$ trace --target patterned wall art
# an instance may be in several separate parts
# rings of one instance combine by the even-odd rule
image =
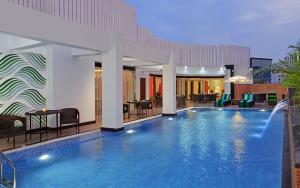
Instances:
[[[4,53],[0,54],[0,113],[12,115],[25,116],[25,112],[42,109],[46,104],[46,97],[45,99],[46,91],[46,60],[44,56],[40,54],[31,52],[19,52],[15,53]],[[36,123],[36,120],[33,121]]]

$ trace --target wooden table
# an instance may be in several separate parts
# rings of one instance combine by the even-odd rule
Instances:
[[[59,123],[58,122],[58,117],[61,112],[60,110],[45,110],[47,111],[42,111],[26,112],[25,115],[29,116],[30,134],[30,138],[31,140],[31,136],[32,132],[31,133],[32,125],[32,116],[39,117],[39,126],[40,142],[42,142],[42,132],[43,134],[42,127],[44,128],[47,135],[47,120],[49,115],[56,115],[56,123],[57,139],[59,135],[58,130]],[[43,116],[46,120],[44,127],[42,126],[42,118]]]
[[[139,107],[138,107],[140,103],[141,102],[135,101],[130,101],[126,102],[128,103],[128,108],[129,106],[128,112],[129,110],[128,115],[129,119],[130,117],[130,115],[139,115],[140,114],[139,111]],[[137,113],[135,114],[133,114],[129,111],[131,111],[131,107],[130,109],[131,105],[132,104],[137,105]]]

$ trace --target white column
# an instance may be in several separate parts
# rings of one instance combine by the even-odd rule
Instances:
[[[135,74],[137,75],[135,76],[136,82],[135,80],[136,86],[135,91],[136,91],[135,95],[137,96],[135,96],[138,101],[140,100],[140,85],[141,71],[138,69],[137,68]]]
[[[66,46],[56,45],[51,45],[47,47],[47,54],[46,58],[47,64],[47,81],[46,92],[47,103],[46,108],[49,109],[76,108],[80,111],[80,123],[90,123],[95,121],[95,81],[94,72],[95,62],[87,57],[83,58],[76,57],[76,58],[72,56],[72,48]],[[54,117],[49,116],[49,120],[48,122],[50,127],[56,127],[56,121],[52,122]]]
[[[150,88],[150,78],[149,73],[145,73],[147,74],[144,73],[144,76],[146,79],[146,84],[145,85],[146,89],[145,93],[146,91],[146,100],[149,100],[150,98],[150,92],[149,94]]]
[[[102,89],[102,130],[115,131],[124,130],[123,123],[123,111],[122,113],[123,105],[123,78],[122,57],[119,46],[115,46],[108,52],[103,55],[102,62],[102,68],[103,72],[102,83],[103,88]]]
[[[229,82],[224,82],[224,93],[227,94],[231,94],[231,83]],[[224,81],[230,78],[230,70],[227,70],[225,71],[226,73],[224,77]]]
[[[175,115],[176,113],[176,66],[173,60],[173,53],[170,55],[169,64],[163,65],[163,114],[166,115]]]

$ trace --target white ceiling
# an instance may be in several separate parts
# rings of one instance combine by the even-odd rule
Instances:
[[[36,45],[42,43],[39,41],[28,39],[21,37],[16,36],[3,33],[0,33],[0,53],[11,50],[16,50],[27,46],[31,46]]]

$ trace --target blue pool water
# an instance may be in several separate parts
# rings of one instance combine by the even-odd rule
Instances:
[[[101,187],[118,188],[122,187],[139,188],[178,187],[183,188],[200,187],[241,187],[245,188],[252,187],[276,188],[281,186],[281,179],[284,113],[280,111],[276,114],[262,137],[254,136],[261,133],[271,112],[261,112],[257,110],[244,110],[192,109],[179,113],[175,118],[161,117],[126,128],[124,132],[107,134],[97,133],[54,143],[14,153],[7,155],[15,162],[17,169],[17,187],[24,188],[40,188],[47,187],[52,188]]]

